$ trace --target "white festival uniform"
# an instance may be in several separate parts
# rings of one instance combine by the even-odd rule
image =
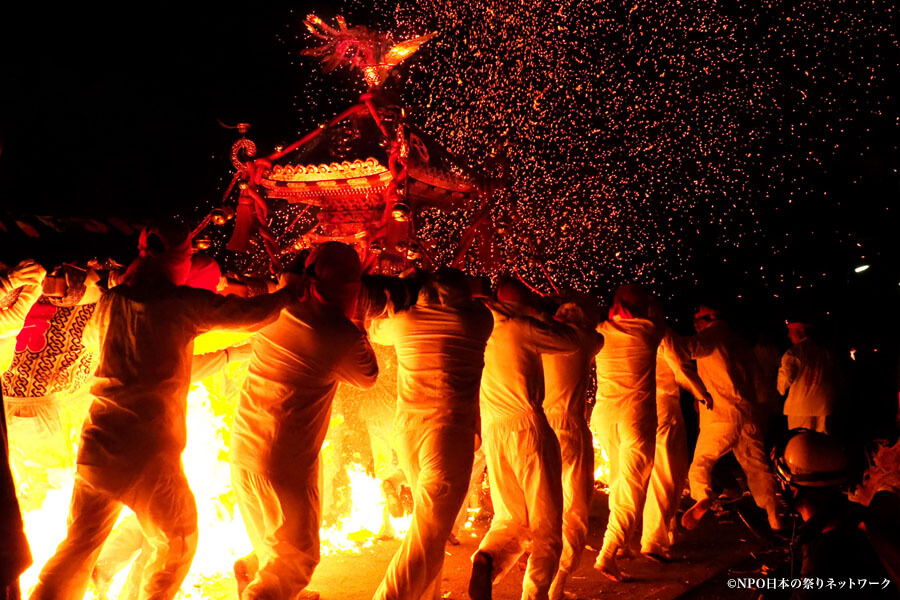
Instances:
[[[656,368],[656,388],[657,422],[655,456],[643,516],[641,548],[644,553],[666,553],[674,542],[675,520],[690,465],[687,442],[687,433],[680,401],[682,388],[688,391],[700,402],[707,396],[707,392],[692,362],[678,345],[671,331],[667,332],[658,349]]]
[[[803,427],[829,434],[829,417],[835,412],[840,386],[840,368],[833,356],[826,348],[808,339],[792,346],[783,356],[777,379],[778,392],[783,395],[787,393],[783,411],[787,417],[789,429]]]
[[[376,358],[364,332],[357,328],[339,309],[304,299],[285,308],[277,321],[259,331],[252,340],[252,355],[233,426],[231,441],[232,479],[240,510],[260,567],[242,594],[242,599],[287,599],[306,588],[320,559],[319,535],[321,508],[319,481],[319,455],[329,424],[333,399],[339,382],[365,389],[374,386],[378,372]]]
[[[697,502],[712,498],[711,474],[716,462],[731,450],[746,474],[750,491],[757,505],[769,512],[770,522],[777,521],[774,479],[764,445],[758,419],[753,378],[755,358],[750,348],[722,321],[716,321],[695,335],[683,340],[690,357],[696,360],[698,373],[713,401],[713,409],[700,406],[700,432],[688,476],[692,498]]]
[[[91,407],[82,431],[67,536],[42,570],[32,599],[82,600],[94,563],[124,504],[134,511],[152,551],[144,571],[139,599],[173,599],[190,567],[198,537],[196,505],[180,462],[187,438],[186,415],[187,395],[190,384],[194,337],[214,329],[250,330],[275,317],[291,296],[285,292],[250,299],[224,297],[208,291],[159,282],[145,287],[119,285],[103,295],[83,336],[86,348],[99,352]]]
[[[373,342],[396,347],[398,378],[396,425],[398,458],[411,486],[415,508],[410,529],[392,560],[375,594],[375,599],[441,599],[441,577],[446,543],[469,487],[478,414],[478,392],[484,361],[484,351],[494,323],[489,312],[481,303],[469,302],[454,307],[428,303],[423,293],[417,304],[404,311],[371,322],[370,331]]]
[[[524,551],[524,543],[531,540],[531,550],[523,582],[522,600],[547,598],[562,550],[562,468],[559,444],[542,409],[544,390],[542,354],[566,353],[578,350],[579,334],[572,328],[556,321],[547,323],[525,315],[527,310],[518,304],[508,302],[490,305],[495,327],[487,344],[480,394],[483,447],[486,457],[494,514],[490,529],[482,540],[478,550],[491,556],[494,582],[499,581],[513,566]]]
[[[544,412],[559,441],[561,454],[564,510],[563,517],[563,545],[558,572],[551,587],[551,597],[561,597],[568,577],[578,567],[588,534],[590,505],[594,487],[594,454],[591,432],[586,419],[586,402],[594,358],[602,345],[602,339],[592,332],[580,330],[579,349],[572,353],[542,355],[545,385]]]
[[[657,349],[664,332],[662,327],[650,320],[639,318],[625,318],[617,315],[597,326],[597,331],[604,336],[604,346],[597,355],[597,401],[592,417],[592,426],[610,460],[609,495],[610,514],[601,552],[602,557],[613,558],[617,549],[629,547],[638,516],[642,513],[653,464],[657,425],[655,369]]]

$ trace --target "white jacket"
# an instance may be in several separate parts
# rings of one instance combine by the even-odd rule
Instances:
[[[487,427],[497,422],[531,424],[536,412],[541,414],[544,395],[544,381],[541,354],[568,353],[578,350],[581,337],[574,328],[556,321],[545,322],[526,315],[526,309],[518,304],[506,302],[489,305],[494,318],[494,327],[485,350],[485,365],[482,377],[480,394],[482,427]]]
[[[682,339],[689,356],[697,361],[697,369],[700,377],[713,399],[713,407],[712,412],[716,420],[731,420],[749,417],[753,412],[752,408],[757,400],[754,385],[754,370],[756,366],[756,359],[748,345],[722,321],[718,321],[691,337]]]
[[[604,345],[597,355],[597,407],[603,410],[614,410],[617,417],[631,421],[656,418],[656,390],[655,371],[657,350],[664,333],[664,327],[649,320],[638,318],[627,319],[619,316],[614,317],[598,325],[597,330],[604,337]]]
[[[396,346],[398,366],[397,416],[404,419],[413,419],[433,425],[452,424],[475,428],[478,415],[478,394],[484,361],[485,347],[493,326],[491,314],[482,304],[473,302],[459,308],[428,304],[421,297],[419,302],[407,310],[386,317],[372,320],[369,330],[372,341],[378,344]]]
[[[682,388],[690,392],[697,400],[702,401],[707,397],[708,393],[692,362],[671,330],[667,330],[658,348],[656,368],[656,391],[658,403],[677,406],[680,399],[680,392]]]
[[[791,348],[783,355],[777,379],[778,393],[782,394],[788,393],[784,408],[784,415],[811,416],[828,416],[834,412],[841,383],[840,368],[833,356],[827,349],[809,340],[805,340]]]
[[[578,351],[564,354],[543,354],[542,358],[545,386],[544,410],[551,425],[555,430],[564,429],[572,429],[586,426],[585,408],[591,375],[591,365],[603,344],[603,338],[591,331],[577,329],[580,338]]]
[[[179,456],[186,444],[186,401],[191,378],[193,339],[201,333],[215,329],[249,329],[275,318],[291,296],[286,292],[249,299],[226,297],[204,290],[166,284],[140,289],[127,285],[116,286],[102,296],[84,335],[85,347],[99,352],[92,394],[94,398],[83,428],[78,458],[78,464],[94,467],[124,469],[138,474],[142,465],[160,455]]]
[[[252,353],[247,377],[242,388],[231,437],[231,459],[233,464],[276,480],[315,479],[316,473],[309,467],[315,464],[327,431],[334,396],[339,382],[365,389],[374,386],[378,373],[376,357],[365,335],[337,309],[309,301],[301,301],[286,308],[275,322],[259,331],[252,340]]]

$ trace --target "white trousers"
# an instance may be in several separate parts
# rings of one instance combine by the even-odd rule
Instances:
[[[104,544],[95,566],[94,572],[99,580],[109,582],[123,569],[130,564],[129,572],[119,600],[136,600],[140,589],[139,583],[151,551],[149,545],[144,538],[140,525],[135,516],[132,515],[123,520],[112,532]]]
[[[242,517],[259,564],[259,569],[242,594],[241,600],[265,599],[270,600],[289,599],[307,586],[319,561],[320,555],[319,529],[321,517],[321,506],[317,479],[318,461],[309,473],[298,475],[296,482],[277,482],[263,475],[232,465],[232,481]]]
[[[123,489],[119,485],[106,483],[123,481],[123,473],[79,466],[76,476],[70,508],[67,536],[41,571],[38,584],[31,596],[32,600],[82,600],[97,558],[124,505],[134,510],[151,552],[142,576],[138,598],[142,600],[170,600],[174,598],[188,572],[196,550],[198,537],[196,504],[179,461],[156,458]]]
[[[674,542],[676,514],[685,485],[690,464],[688,454],[686,429],[678,396],[670,398],[658,398],[656,442],[654,459],[644,511],[641,544],[642,551],[649,552],[668,551]]]
[[[388,567],[384,577],[375,594],[374,599],[413,600],[437,600],[441,598],[441,578],[446,544],[461,506],[467,494],[472,467],[475,432],[469,427],[451,426],[425,426],[413,427],[408,425],[398,437],[398,455],[403,470],[408,476],[414,500],[413,518],[410,529]]]
[[[456,519],[451,532],[457,537],[461,534],[461,530],[469,518],[468,510],[473,504],[478,507],[479,493],[483,482],[486,465],[486,460],[484,455],[483,446],[479,444],[479,446],[474,453],[472,472],[469,483],[467,496],[462,505]]]
[[[585,546],[589,528],[589,514],[593,491],[594,456],[591,433],[585,421],[579,426],[560,428],[551,418],[551,423],[559,441],[562,461],[562,480],[564,511],[563,516],[563,547],[560,559],[559,570],[571,573],[578,567]]]
[[[562,536],[562,514],[563,510],[562,471],[559,444],[545,417],[541,414],[508,423],[501,422],[483,426],[482,432],[494,513],[490,529],[482,540],[478,550],[491,555],[493,567],[493,581],[497,582],[513,567],[524,551],[524,544],[530,540],[531,550],[523,582],[522,600],[545,600],[558,567],[563,545]]]
[[[643,511],[654,459],[656,423],[656,415],[652,412],[645,419],[624,418],[612,406],[600,405],[595,408],[594,423],[601,445],[608,455],[610,464],[609,489],[609,519],[603,541],[604,552],[629,546],[639,516]]]
[[[390,405],[386,403],[384,398],[380,397],[382,390],[377,390],[368,394],[371,404],[361,409],[362,415],[365,421],[373,457],[375,476],[381,481],[390,481],[395,485],[399,485],[405,482],[404,474],[394,461],[394,451],[400,452],[396,447],[398,443],[394,422],[395,416],[395,405]]]
[[[713,494],[711,476],[713,468],[718,460],[731,450],[747,477],[748,486],[756,504],[771,513],[775,510],[776,506],[774,477],[765,450],[760,430],[750,419],[726,418],[700,406],[700,431],[689,473],[690,493],[695,502],[710,498]]]

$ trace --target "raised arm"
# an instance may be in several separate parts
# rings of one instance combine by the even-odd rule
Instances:
[[[777,388],[780,395],[785,395],[789,388],[796,378],[799,370],[799,360],[790,349],[783,355],[777,378]]]
[[[292,291],[285,289],[269,294],[246,298],[234,296],[223,296],[201,289],[191,289],[187,298],[193,313],[193,317],[200,331],[217,330],[255,331],[276,319],[283,308],[296,298]]]
[[[40,297],[42,293],[42,282],[47,272],[38,264],[32,261],[23,261],[15,269],[4,276],[0,276],[0,293],[6,294],[20,288],[19,294],[14,303],[5,309],[0,310],[0,338],[17,336],[21,329],[30,310]]]
[[[13,269],[7,273],[0,276],[0,294],[5,294],[10,292],[19,287],[29,285],[41,285],[46,275],[46,270],[39,264],[32,260],[26,260],[21,262]]]
[[[357,330],[346,346],[344,355],[338,365],[337,374],[340,381],[361,389],[368,389],[375,385],[378,374],[378,366],[375,354],[364,332]]]
[[[193,356],[191,366],[191,381],[196,382],[223,370],[229,363],[242,360],[248,360],[251,355],[251,347],[249,343],[233,346],[218,350]]]
[[[710,396],[690,359],[675,336],[671,332],[667,332],[660,345],[660,353],[668,366],[674,372],[676,381],[679,386],[687,390],[700,402],[709,403]]]
[[[368,331],[371,341],[377,344],[385,346],[391,346],[395,345],[397,340],[396,327],[396,320],[400,317],[394,316],[385,316],[372,319],[368,327]]]
[[[529,317],[518,317],[525,333],[526,341],[532,346],[534,350],[542,354],[564,354],[574,352],[580,348],[585,341],[577,329],[561,322],[555,321],[542,321]]]

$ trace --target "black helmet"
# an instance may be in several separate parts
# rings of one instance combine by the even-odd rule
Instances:
[[[785,438],[772,452],[775,474],[782,483],[788,486],[822,488],[843,486],[849,483],[851,471],[849,458],[843,446],[829,435],[806,429],[794,429],[789,432]]]

